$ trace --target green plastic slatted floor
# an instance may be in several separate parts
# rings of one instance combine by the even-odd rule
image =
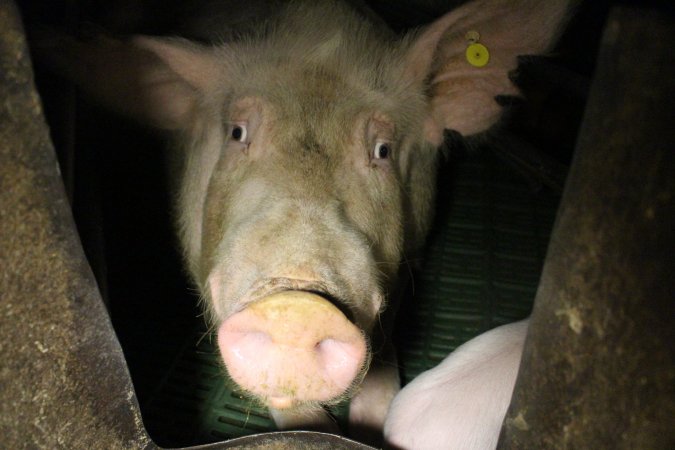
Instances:
[[[452,182],[441,183],[439,195],[439,213],[429,241],[422,270],[416,272],[400,314],[396,337],[403,380],[406,384],[419,373],[436,365],[451,351],[464,342],[493,327],[526,317],[530,311],[559,198],[545,189],[535,193],[530,182],[488,151],[481,151],[451,166],[442,177]],[[225,380],[213,339],[197,329],[143,409],[144,422],[149,430],[155,430],[153,437],[160,445],[181,446],[212,442],[275,429],[265,409],[244,396]],[[344,407],[336,413],[344,416]]]
[[[407,383],[421,372],[436,365],[458,346],[475,336],[496,326],[521,319],[529,315],[536,290],[543,260],[559,200],[558,196],[544,190],[535,193],[529,181],[487,150],[455,165],[450,177],[452,182],[439,188],[439,216],[429,239],[422,270],[416,272],[406,302],[402,307],[396,333],[403,382]]]

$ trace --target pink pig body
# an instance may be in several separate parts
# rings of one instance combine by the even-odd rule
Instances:
[[[86,43],[63,37],[41,56],[57,70],[77,82],[96,99],[123,114],[170,132],[178,158],[176,216],[186,264],[204,299],[228,372],[240,385],[269,406],[280,427],[306,427],[332,423],[321,407],[352,395],[350,421],[354,428],[379,432],[389,404],[399,386],[388,335],[377,323],[390,323],[391,300],[401,262],[419,251],[432,220],[436,164],[444,128],[470,135],[488,129],[499,117],[501,109],[493,97],[518,93],[507,74],[517,67],[517,55],[545,52],[552,45],[568,13],[568,1],[523,1],[475,0],[442,17],[423,30],[400,38],[364,7],[330,0],[290,2],[253,1],[250,12],[243,3],[208,3],[209,13],[184,28],[212,43],[205,45],[178,38],[135,37],[126,42],[103,38]],[[489,63],[477,68],[466,55],[468,32],[477,32],[489,53]]]
[[[526,320],[493,329],[473,339],[459,347],[437,366],[421,374],[401,390],[394,399],[385,422],[384,431],[386,442],[395,449],[428,450],[443,449],[488,450],[496,448],[501,426],[511,398],[521,358],[528,322]]]

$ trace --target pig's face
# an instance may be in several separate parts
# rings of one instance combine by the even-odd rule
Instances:
[[[270,79],[232,93],[232,98],[223,108],[219,141],[220,155],[211,175],[205,200],[200,271],[214,320],[221,331],[220,345],[231,375],[250,391],[279,406],[300,401],[328,401],[342,394],[367,364],[367,338],[394,284],[403,255],[405,238],[418,234],[413,216],[427,224],[434,182],[435,149],[422,140],[422,120],[410,122],[411,109],[423,105],[414,95],[397,105],[386,94],[365,86],[353,86],[349,80],[323,70],[306,70],[300,75],[290,68],[273,72],[281,89],[270,89]],[[263,327],[256,318],[239,319],[248,313],[248,307],[276,293],[289,290],[313,292],[328,300],[335,307],[318,333],[301,353],[313,361],[316,347],[332,340],[338,342],[342,349],[317,356],[328,360],[308,372],[307,379],[322,379],[324,366],[341,365],[332,387],[295,395],[292,400],[284,393],[296,391],[298,357],[263,369],[251,363],[267,350],[258,340]],[[307,309],[295,327],[305,329],[323,314]],[[278,384],[259,374],[268,370],[284,380]],[[255,375],[237,366],[256,367]],[[410,187],[414,176],[425,181]],[[410,194],[419,194],[416,204]],[[271,340],[284,341],[284,337],[276,336]],[[229,355],[238,351],[238,358]]]
[[[360,327],[369,331],[383,303],[384,295],[395,280],[403,249],[405,217],[411,216],[409,192],[410,172],[429,166],[435,157],[435,151],[422,145],[413,145],[408,135],[417,124],[396,123],[402,112],[379,107],[375,92],[363,92],[358,97],[372,100],[354,101],[353,88],[338,78],[319,73],[305,73],[300,83],[286,82],[282,92],[259,92],[258,96],[247,95],[233,100],[224,112],[221,156],[211,177],[206,200],[201,259],[215,315],[220,321],[242,308],[250,301],[279,289],[295,288],[320,292],[337,301]],[[430,213],[427,200],[416,213],[426,216]],[[433,185],[434,174],[425,173],[429,191]]]

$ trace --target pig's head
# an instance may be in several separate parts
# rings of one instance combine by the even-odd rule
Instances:
[[[199,106],[205,110],[188,136],[187,151],[205,158],[216,153],[199,196],[184,183],[181,211],[186,240],[198,237],[188,249],[190,265],[205,294],[213,320],[218,328],[218,342],[227,370],[237,383],[277,408],[316,402],[329,402],[343,397],[359,380],[369,361],[368,338],[396,278],[401,259],[419,246],[430,220],[437,149],[424,138],[424,92],[404,77],[404,53],[391,35],[347,17],[361,28],[345,31],[339,22],[319,17],[312,19],[303,19],[319,28],[299,37],[292,16],[279,19],[285,28],[272,31],[264,43],[230,44],[226,50],[237,57],[224,75],[226,89]],[[198,173],[187,167],[186,177]]]
[[[207,47],[181,40],[138,37],[128,45],[105,43],[106,52],[80,47],[87,71],[72,75],[108,104],[144,121],[179,132],[177,148],[184,156],[177,210],[186,260],[218,333],[218,343],[228,371],[238,384],[273,407],[284,408],[306,403],[327,403],[347,395],[363,374],[369,361],[368,339],[395,281],[400,263],[421,247],[431,220],[437,153],[445,128],[469,135],[485,130],[499,118],[500,108],[493,97],[517,93],[507,74],[517,66],[517,55],[543,52],[550,46],[566,14],[567,2],[474,1],[440,18],[426,29],[402,39],[339,4],[324,2],[289,7],[253,37]],[[477,40],[484,47],[472,56],[466,49]]]

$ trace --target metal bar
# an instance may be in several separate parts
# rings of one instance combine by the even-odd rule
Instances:
[[[675,448],[675,314],[672,307],[675,294],[675,60],[671,43],[675,42],[675,22],[672,16],[645,10],[620,8],[612,12],[603,37],[597,70],[540,282],[514,396],[502,430],[499,449],[578,448],[642,449]]]

